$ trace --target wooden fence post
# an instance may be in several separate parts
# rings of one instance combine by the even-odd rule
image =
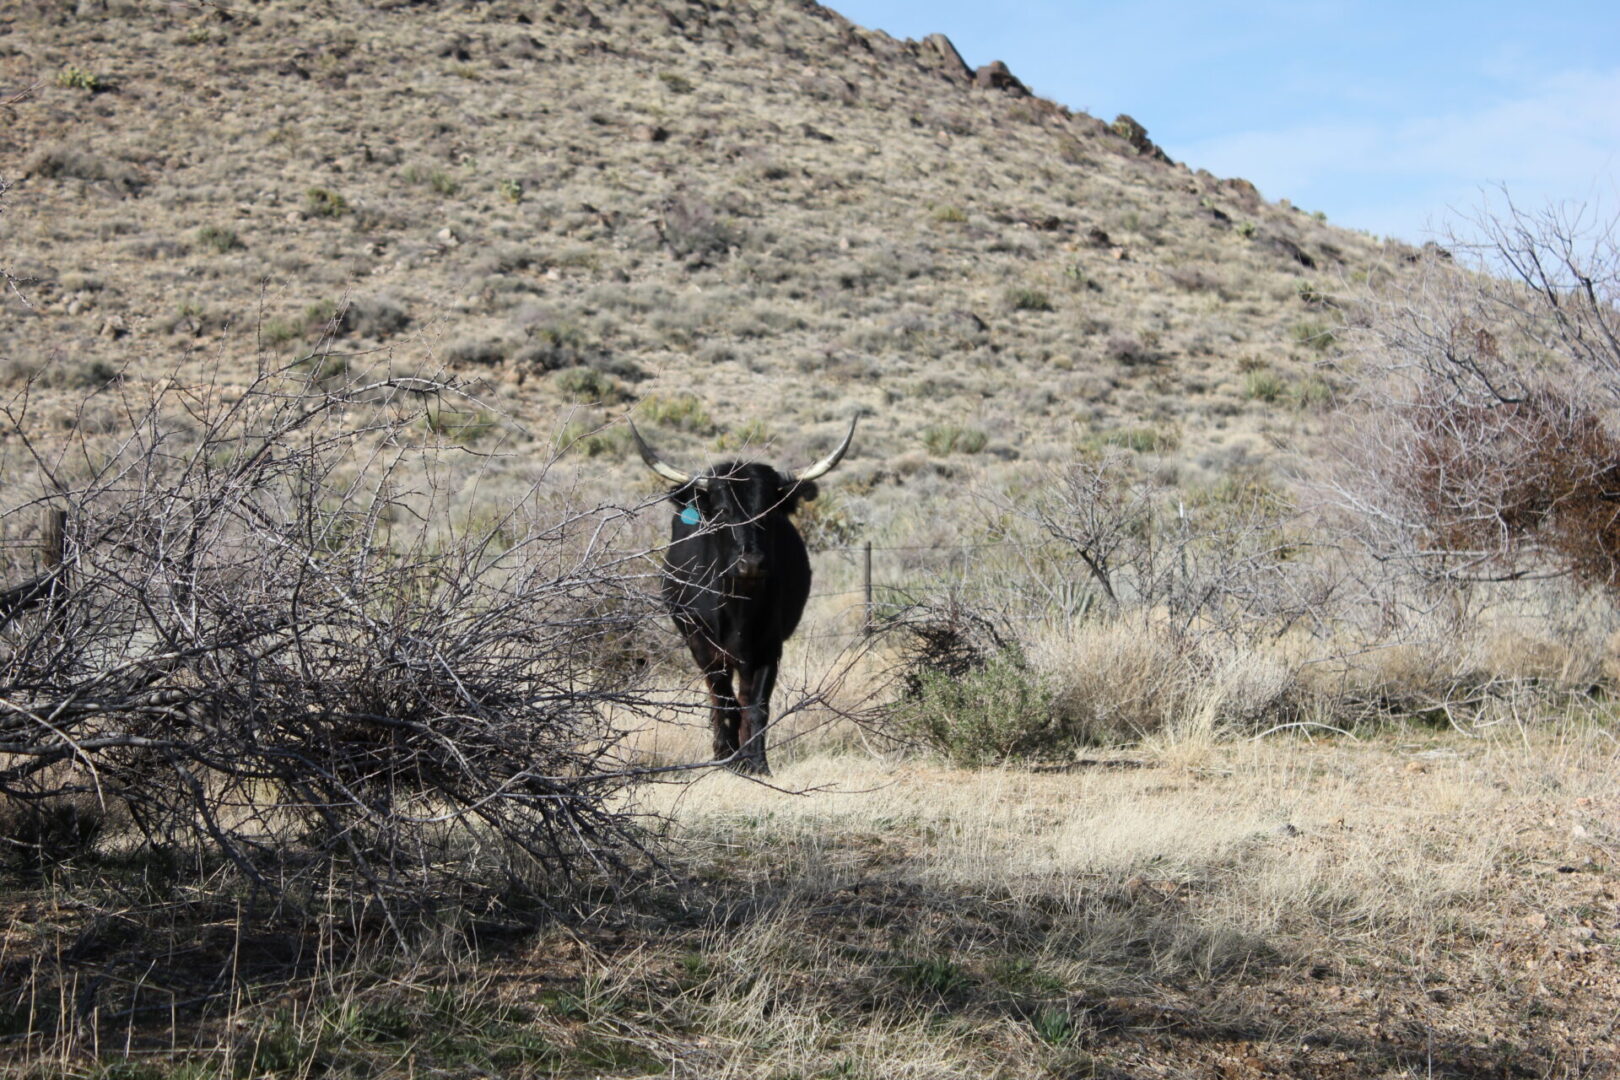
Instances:
[[[55,507],[44,507],[41,513],[41,546],[46,557],[45,570],[51,570],[61,566],[66,559],[65,544],[67,510]]]
[[[872,543],[869,539],[863,545],[863,574],[864,608],[862,631],[864,636],[871,636],[874,629],[874,609],[872,567]]]

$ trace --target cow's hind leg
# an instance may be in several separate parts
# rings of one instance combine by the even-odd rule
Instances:
[[[770,771],[767,760],[766,734],[769,722],[769,705],[777,673],[777,663],[769,663],[756,666],[741,666],[737,674],[737,700],[740,708],[739,743],[743,751],[737,766],[739,771],[769,775]]]
[[[720,650],[700,634],[694,634],[689,638],[691,650],[703,673],[709,694],[714,760],[729,760],[735,756],[739,748],[740,707],[733,690],[726,657]]]

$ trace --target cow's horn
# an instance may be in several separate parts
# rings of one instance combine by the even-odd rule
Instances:
[[[852,444],[858,416],[852,418],[849,429],[840,445],[823,459],[806,469],[794,474],[794,480],[800,482],[815,480],[826,474],[837,465]]]
[[[677,469],[661,460],[645,441],[633,423],[627,417],[627,423],[641,457],[648,467],[657,474],[675,483],[684,485],[693,481],[694,477]]]

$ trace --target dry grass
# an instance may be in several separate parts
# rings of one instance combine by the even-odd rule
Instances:
[[[1611,1020],[1616,984],[1596,975],[1616,938],[1612,858],[1614,741],[1604,731],[1580,724],[1470,743],[1449,739],[1350,745],[1269,742],[1217,748],[1192,770],[1154,753],[1104,758],[1059,774],[945,771],[844,756],[805,760],[779,777],[798,797],[719,777],[669,794],[684,839],[716,845],[730,876],[758,866],[770,918],[713,942],[733,980],[717,975],[715,1021],[736,1027],[736,1050],[757,1067],[760,1042],[783,1048],[780,1073],[832,1068],[842,1047],[913,1041],[916,1014],[933,1012],[942,1035],[912,1060],[945,1075],[971,1075],[1002,1054],[1001,1075],[1035,1075],[1061,1055],[1039,1038],[1043,1016],[1058,1010],[1073,1020],[1071,1042],[1099,1067],[1158,1070],[1169,1047],[1184,1066],[1252,1056],[1290,1075],[1371,1075],[1415,1066],[1429,1053],[1452,1069],[1524,1066],[1571,1069],[1616,1059],[1596,1040]],[[1519,1030],[1526,991],[1550,1014],[1546,1025]],[[881,1051],[867,1051],[859,1075],[881,1075]],[[907,977],[925,982],[930,993],[907,996]],[[879,916],[865,897],[890,899]]]
[[[173,968],[210,956],[230,973],[208,1008],[82,1019],[48,1037],[59,1003],[43,994],[8,1014],[14,1052],[32,1077],[98,1075],[91,1063],[138,1050],[154,1076],[410,1074],[412,1069],[494,1069],[504,1075],[863,1076],[1232,1075],[1236,1076],[1601,1075],[1618,1066],[1611,1029],[1620,994],[1611,956],[1620,941],[1615,740],[1589,718],[1570,717],[1466,739],[1454,734],[1329,743],[1287,738],[1212,745],[1194,762],[1152,750],[1103,755],[1061,771],[959,771],[847,752],[779,759],[778,790],[723,773],[648,790],[644,806],[667,817],[675,881],[646,884],[600,909],[582,883],[571,929],[501,931],[509,916],[450,916],[406,957],[376,945],[357,948],[340,926],[297,947],[229,914],[210,932],[178,913],[168,928],[180,958],[147,965],[154,1004]],[[54,994],[81,993],[128,948],[151,950],[163,933],[122,931],[90,917],[67,880],[90,868],[56,872],[56,885],[9,892],[4,964]]]

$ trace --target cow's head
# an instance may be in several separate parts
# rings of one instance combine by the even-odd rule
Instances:
[[[730,575],[746,578],[758,577],[768,572],[767,524],[770,517],[791,515],[802,501],[814,500],[818,492],[816,480],[836,466],[852,444],[856,423],[854,419],[841,444],[819,462],[799,472],[786,474],[764,464],[747,462],[722,462],[698,474],[685,473],[657,457],[631,422],[630,429],[643,460],[654,472],[675,484],[668,497],[678,506],[677,519],[690,528],[707,532],[718,546],[714,563]]]

